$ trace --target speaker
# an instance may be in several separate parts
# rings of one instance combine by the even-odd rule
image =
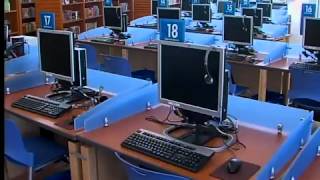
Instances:
[[[85,48],[78,48],[76,47],[74,51],[74,80],[73,85],[76,86],[86,86],[87,84],[87,53]]]

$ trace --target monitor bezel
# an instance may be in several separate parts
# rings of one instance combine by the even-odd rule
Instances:
[[[232,43],[238,45],[243,45],[252,46],[253,44],[253,17],[249,16],[244,16],[228,15],[224,15],[223,18],[223,35],[222,33],[223,42],[228,43]],[[250,38],[250,43],[247,43],[236,41],[225,40],[224,37],[224,23],[225,17],[232,17],[241,19],[244,18],[249,18],[251,22],[250,31],[251,29]]]
[[[180,7],[181,11],[186,12],[192,12],[192,7],[193,3],[191,1],[191,11],[184,10],[182,9],[183,1],[184,0],[181,0]]]
[[[107,27],[106,22],[105,13],[104,16],[104,26],[110,29],[114,30],[118,30],[122,31],[123,27],[123,19],[122,14],[123,14],[121,6],[104,6],[104,12],[106,8],[110,8],[108,9],[115,8],[113,9],[119,8],[120,10],[120,15],[121,27],[112,26],[108,26]]]
[[[262,3],[257,3],[256,7],[258,8],[258,4],[266,4],[270,5],[270,17],[269,16],[265,16],[263,15],[264,18],[268,18],[272,18],[272,7],[273,7],[272,3],[264,3],[260,2]],[[260,6],[259,8],[261,8]],[[262,7],[262,9],[263,9],[263,8]]]
[[[214,117],[222,117],[223,110],[224,80],[224,74],[225,76],[224,69],[224,55],[225,55],[224,51],[224,47],[216,46],[195,45],[195,44],[182,43],[170,41],[164,41],[160,40],[159,43],[158,64],[158,74],[159,84],[158,89],[159,87],[159,93],[160,103],[162,103],[187,110],[199,113],[208,115]],[[218,103],[217,110],[214,110],[197,106],[164,98],[163,96],[162,98],[162,92],[161,90],[162,86],[161,79],[162,81],[161,72],[161,65],[162,45],[176,46],[186,48],[193,48],[203,50],[210,50],[215,51],[220,53],[220,57],[219,62],[220,60],[219,75],[219,85],[220,85],[218,89]]]
[[[58,79],[67,81],[71,82],[71,83],[75,81],[74,66],[74,41],[73,32],[69,31],[59,30],[55,30],[43,29],[39,28],[37,31],[38,48],[39,60],[40,68],[40,72],[42,72],[48,75],[51,75]],[[41,45],[40,40],[40,36],[39,38],[40,33],[49,33],[54,34],[67,35],[69,36],[70,54],[70,60],[71,72],[71,76],[67,76],[51,72],[45,71],[42,69],[41,56],[40,47]]]
[[[261,10],[261,14],[262,12],[260,20],[261,24],[261,26],[255,26],[254,23],[254,17],[253,20],[253,27],[257,27],[262,28],[263,26],[263,9],[261,8],[247,7],[243,7],[241,10],[242,17],[244,15],[243,12],[244,9],[257,9]]]
[[[149,1],[151,2],[151,14],[150,12],[151,16],[153,16],[157,15],[157,13],[155,14],[152,13],[153,8],[152,10],[152,8],[153,2],[157,2],[157,9],[158,7],[158,0],[153,0]],[[156,9],[156,11],[157,11],[157,10]]]
[[[210,23],[211,21],[212,15],[211,8],[210,4],[192,4],[192,21],[194,21],[206,23]],[[207,20],[195,20],[194,17],[195,12],[194,14],[193,12],[194,6],[208,6],[209,8],[209,19]]]
[[[176,8],[164,7],[158,7],[157,10],[157,29],[160,30],[160,23],[159,10],[169,10],[178,11],[179,17],[179,21],[181,18],[181,9],[180,8]]]
[[[313,20],[320,21],[320,18],[312,17],[304,17],[304,19],[303,23],[304,21],[303,34],[302,40],[303,44],[303,48],[313,50],[320,51],[320,47],[312,46],[306,46],[305,43],[305,37],[306,21],[309,20]]]

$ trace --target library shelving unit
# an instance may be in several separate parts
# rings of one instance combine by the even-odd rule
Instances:
[[[39,28],[40,26],[40,12],[50,12],[55,13],[55,19],[56,29],[61,30],[69,30],[74,32],[77,34],[88,30],[92,28],[103,26],[104,24],[103,10],[104,2],[103,0],[49,0],[51,1],[45,0],[37,0],[36,7],[36,17],[37,15],[36,23]]]
[[[21,30],[22,34],[26,34],[31,35],[31,34],[35,35],[36,33],[36,25],[35,7],[35,0],[20,0],[21,16]]]
[[[122,2],[127,4],[127,12],[129,20],[130,21],[138,18],[141,17],[150,15],[151,9],[151,0],[113,0],[113,5],[120,6]]]
[[[21,27],[20,20],[20,9],[19,5],[18,0],[5,0],[5,5],[6,7],[6,3],[10,3],[8,5],[8,9],[5,8],[4,15],[4,24],[7,24],[9,27],[9,35],[12,36],[19,35],[21,34],[20,25]]]

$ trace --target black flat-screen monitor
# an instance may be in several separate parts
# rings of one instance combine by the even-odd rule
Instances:
[[[211,22],[211,11],[210,4],[193,4],[192,7],[192,19],[193,21],[204,22]]]
[[[181,0],[181,9],[182,11],[186,11],[191,12],[192,10],[192,0]]]
[[[257,3],[257,8],[262,8],[263,10],[263,17],[267,18],[271,18],[272,14],[272,4],[270,3]]]
[[[263,17],[262,19],[263,13],[263,9],[261,8],[242,8],[242,15],[248,16],[252,16],[253,17],[253,21],[254,27],[262,27],[263,23]]]
[[[74,40],[73,33],[69,31],[51,30],[39,29],[37,34],[38,36],[39,54],[41,71],[52,75],[58,79],[67,81],[72,82],[74,81]]]
[[[198,113],[212,116],[221,117],[223,104],[223,100],[224,70],[224,50],[221,48],[216,48],[193,45],[187,45],[182,43],[162,42],[160,45],[159,71],[160,101],[162,102],[186,110]],[[204,77],[205,77],[207,72],[209,72],[213,80],[212,84],[208,84]],[[204,62],[207,56],[207,67]]]
[[[225,3],[229,2],[228,1],[222,0],[220,1],[218,1],[217,6],[218,10],[216,11],[219,13],[224,13],[224,9]]]
[[[123,29],[122,24],[123,26],[122,20],[122,16],[121,7],[119,6],[105,6],[104,9],[104,20],[105,26],[113,30],[117,30],[121,31]]]
[[[305,20],[304,24],[303,43],[303,47],[306,49],[315,50],[320,51],[320,18],[316,18],[306,17]]]
[[[152,0],[151,3],[151,8],[152,6],[151,11],[151,15],[157,15],[158,1],[159,0]]]
[[[253,18],[250,16],[239,16],[225,15],[224,17],[223,40],[224,42],[231,43],[238,45],[252,45],[253,43],[253,35],[252,37],[253,31]]]
[[[180,8],[165,8],[159,7],[157,10],[158,14],[157,12],[158,24],[158,29],[160,28],[159,23],[160,25],[160,19],[180,19],[181,13]]]

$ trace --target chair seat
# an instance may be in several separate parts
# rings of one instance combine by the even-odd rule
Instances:
[[[65,170],[67,171],[58,172],[50,176],[45,178],[45,180],[71,180],[71,177],[70,170]]]
[[[47,138],[41,137],[27,137],[23,139],[26,150],[33,153],[34,155],[34,164],[33,169],[36,170],[42,167],[47,164],[57,160],[62,159],[65,154],[67,154],[67,150],[62,145],[58,144],[52,140]]]

